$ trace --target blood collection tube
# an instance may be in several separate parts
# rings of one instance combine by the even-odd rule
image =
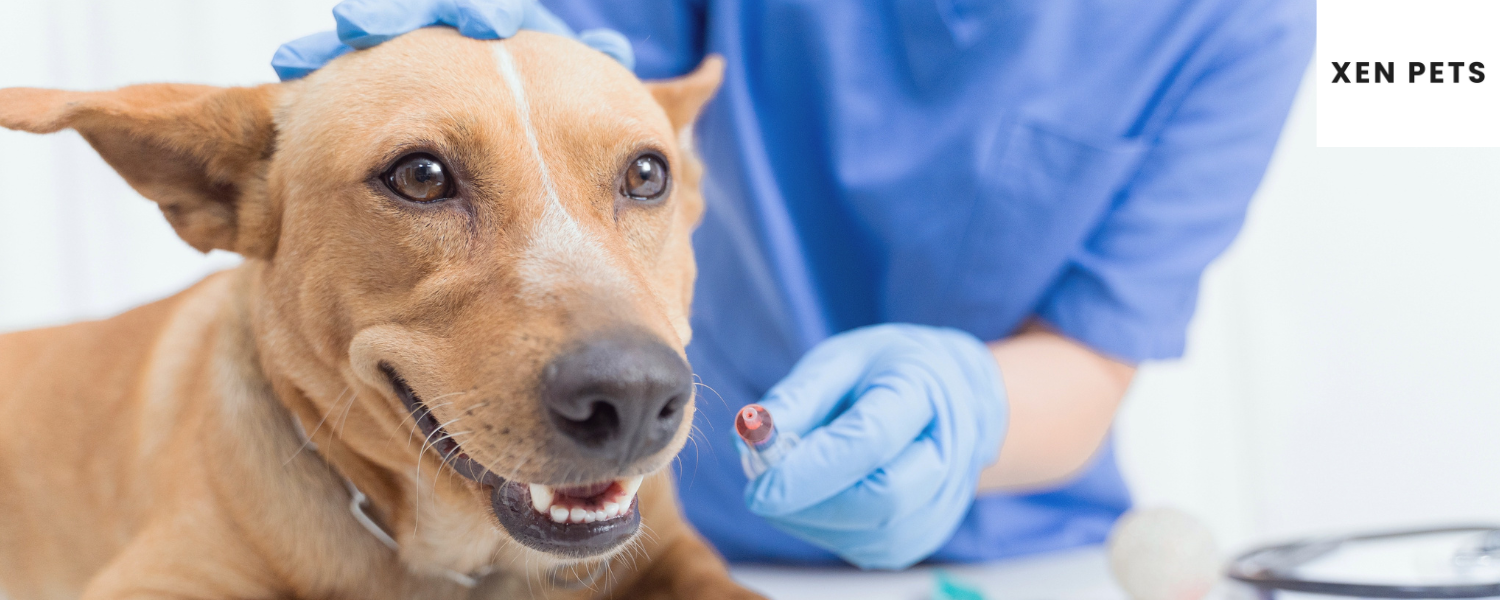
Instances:
[[[768,411],[759,404],[748,404],[736,414],[735,425],[736,431],[749,450],[742,457],[742,467],[747,477],[752,480],[776,464],[800,441],[796,434],[778,432]]]

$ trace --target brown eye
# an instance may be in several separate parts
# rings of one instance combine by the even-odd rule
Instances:
[[[638,157],[629,164],[624,175],[623,190],[624,194],[633,199],[643,201],[655,200],[662,196],[667,189],[669,180],[669,176],[665,162],[661,157],[653,154],[647,154]]]
[[[426,154],[414,154],[402,158],[385,174],[384,181],[390,190],[405,199],[416,202],[431,202],[447,198],[452,196],[452,184],[446,167],[433,156]]]

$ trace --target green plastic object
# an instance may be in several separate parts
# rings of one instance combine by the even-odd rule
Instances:
[[[936,571],[935,576],[932,600],[984,600],[985,596],[980,590],[954,578],[944,571]]]

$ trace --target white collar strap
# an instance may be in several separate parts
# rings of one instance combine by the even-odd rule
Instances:
[[[352,481],[329,462],[330,467],[342,478],[351,497],[349,508],[352,515],[357,522],[383,544],[399,556],[400,552],[399,544],[390,533],[368,513],[369,499]],[[470,574],[461,573],[450,569],[442,569],[441,574],[446,578],[466,588],[474,588],[480,580],[493,571],[492,567],[486,566]],[[302,447],[317,453],[318,447],[310,438],[300,420],[293,415],[292,421],[297,435],[302,443]]]

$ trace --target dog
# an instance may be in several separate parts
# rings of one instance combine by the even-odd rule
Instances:
[[[528,31],[502,41],[472,41],[447,28],[427,28],[340,58],[300,81],[240,88],[159,84],[88,93],[20,88],[0,90],[0,127],[42,133],[74,128],[131,186],[158,205],[179,236],[197,250],[233,250],[246,261],[171,297],[106,320],[0,335],[0,584],[12,599],[471,598],[758,598],[732,581],[723,561],[682,518],[668,467],[689,436],[696,391],[685,355],[695,268],[689,237],[704,208],[690,125],[720,84],[724,62],[713,56],[682,78],[643,83],[613,60],[570,39]]]

